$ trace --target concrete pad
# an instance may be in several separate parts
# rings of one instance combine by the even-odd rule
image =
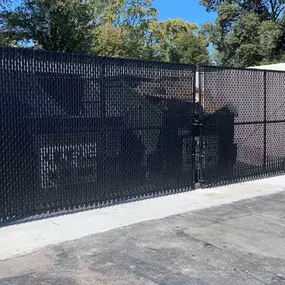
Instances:
[[[263,196],[190,212],[153,221],[149,221],[93,235],[77,240],[46,247],[34,253],[0,262],[0,285],[18,285],[22,284],[37,285],[85,285],[89,284],[104,285],[246,285],[285,285],[285,221],[284,216],[285,190],[271,195]]]
[[[0,260],[2,260],[29,253],[49,245],[54,245],[63,242],[78,239],[86,236],[111,230],[119,227],[131,225],[145,221],[149,221],[200,209],[226,204],[245,199],[276,193],[285,189],[285,176],[280,176],[266,179],[247,182],[210,189],[201,189],[194,191],[146,200],[83,212],[21,224],[0,228]]]

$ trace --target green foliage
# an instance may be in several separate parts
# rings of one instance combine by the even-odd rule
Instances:
[[[256,65],[273,62],[280,60],[283,54],[285,38],[282,31],[282,18],[277,18],[281,15],[272,16],[272,10],[277,11],[276,8],[269,8],[270,1],[232,1],[228,0],[220,1],[205,1],[202,3],[206,4],[208,9],[213,9],[217,11],[218,15],[214,24],[207,23],[203,27],[203,33],[208,40],[212,42],[216,50],[215,55],[215,59],[218,63],[240,67]],[[278,2],[282,6],[283,0]]]
[[[106,56],[152,59],[190,63],[208,62],[209,58],[206,39],[199,32],[195,24],[178,19],[161,22],[157,20],[157,11],[153,6],[153,0],[87,0],[83,1],[75,0],[23,0],[22,4],[15,10],[1,9],[0,36],[0,45],[21,44],[32,41],[34,47],[49,50],[54,50],[70,52],[82,52]]]
[[[82,4],[77,0],[25,0],[23,4],[14,11],[6,13],[6,28],[16,40],[28,40],[32,39],[45,49],[71,52],[74,51],[89,51],[91,44],[91,38],[93,25],[92,20],[94,16],[94,8],[92,1],[86,1]]]
[[[168,50],[169,61],[176,61],[184,63],[191,63],[193,64],[209,62],[209,57],[207,48],[207,44],[203,36],[198,34],[198,28],[195,24],[188,22],[184,22],[181,20],[167,20],[163,25],[162,31],[165,31],[163,39],[164,40],[165,50]]]
[[[171,60],[172,53],[176,46],[176,42],[181,35],[186,33],[197,27],[189,22],[185,22],[179,19],[175,19],[173,20],[167,20],[163,22],[155,22],[152,27],[152,34],[153,40],[155,44],[155,53],[159,59],[167,61]]]
[[[201,63],[208,64],[210,63],[210,59],[207,47],[209,45],[208,44],[205,39],[202,35],[195,35],[195,34],[191,32],[187,32],[179,37],[176,42],[176,47],[173,51],[171,59],[171,61],[178,61],[182,63],[187,63],[196,64],[194,65]]]
[[[6,11],[8,11],[10,7],[11,3],[11,0],[0,0],[0,46],[9,46],[15,43],[13,41],[11,38],[9,32],[8,34],[5,28],[5,19],[6,21],[5,15]]]
[[[206,7],[207,11],[218,11],[223,4],[229,4],[234,5],[240,9],[244,11],[257,14],[262,17],[263,20],[269,20],[276,21],[281,15],[285,7],[285,0],[200,0],[200,3]]]
[[[99,54],[103,56],[125,57],[126,56],[127,46],[126,39],[126,35],[123,30],[119,27],[114,26],[109,23],[105,23],[105,24],[98,27],[99,28],[94,29],[94,37],[96,40],[93,47],[92,48],[92,53]]]
[[[106,4],[100,17],[99,25],[94,28],[93,33],[93,45],[90,52],[97,54],[102,55],[136,58],[153,58],[150,34],[150,28],[154,21],[156,22],[157,11],[152,6],[152,0],[118,0],[114,1],[110,1]]]
[[[280,40],[282,40],[282,28],[280,23],[278,23],[271,21],[263,21],[260,25],[258,29],[259,47],[259,51],[264,61],[266,60],[269,62],[273,62],[276,58],[277,60],[281,57],[279,53],[283,51],[277,47],[279,39]]]
[[[152,30],[152,35],[154,42],[154,52],[158,59],[166,61],[170,61],[195,64],[203,62],[209,62],[209,56],[207,48],[207,43],[202,34],[198,34],[198,29],[197,25],[189,22],[185,22],[180,19],[175,19],[173,20],[167,20],[163,22],[157,22],[153,25]]]

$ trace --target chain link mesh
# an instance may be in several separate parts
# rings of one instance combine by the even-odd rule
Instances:
[[[272,173],[278,173],[285,169],[285,137],[284,133],[285,115],[285,99],[284,95],[285,79],[285,72],[248,69],[236,69],[220,67],[205,67],[200,68],[200,79],[201,99],[203,103],[205,114],[202,127],[204,144],[204,169],[203,178],[205,186],[222,184],[247,178],[257,177]]]
[[[77,209],[107,204],[113,204],[124,200],[135,199],[188,190],[193,184],[193,146],[192,121],[194,112],[193,95],[195,80],[195,67],[188,65],[96,57],[85,55],[60,53],[7,48],[0,48],[0,55],[0,125],[1,129],[0,152],[0,220],[4,220]]]

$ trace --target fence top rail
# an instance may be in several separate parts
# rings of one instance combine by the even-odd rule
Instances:
[[[199,67],[198,67],[200,72],[208,71],[212,69],[213,70],[226,70],[241,71],[252,72],[264,73],[264,72],[268,73],[272,73],[285,74],[285,70],[275,70],[267,69],[251,68],[243,68],[235,67],[223,66],[205,65],[199,65]]]
[[[35,59],[39,56],[41,60],[64,61],[70,61],[94,63],[103,63],[127,65],[135,64],[135,65],[143,67],[154,67],[174,69],[190,70],[194,72],[196,71],[196,66],[191,64],[158,61],[154,60],[137,59],[127,58],[119,58],[104,56],[99,56],[87,54],[79,53],[74,53],[54,51],[38,50],[26,48],[0,47],[0,59],[5,57],[5,53],[7,56],[22,56],[25,58]]]

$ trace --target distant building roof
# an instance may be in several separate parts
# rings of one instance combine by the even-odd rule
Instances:
[[[285,63],[279,63],[277,64],[273,64],[258,66],[253,66],[247,68],[255,69],[270,70],[274,70],[285,71]]]

